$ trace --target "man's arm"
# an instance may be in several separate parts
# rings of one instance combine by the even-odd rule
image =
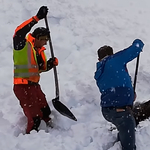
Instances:
[[[134,40],[131,46],[123,50],[118,52],[115,54],[114,53],[114,58],[115,56],[117,60],[118,58],[118,62],[121,63],[125,64],[137,57],[139,55],[143,48],[144,44],[140,39],[135,39],[137,40]]]
[[[15,33],[13,37],[13,45],[15,50],[20,50],[24,47],[26,42],[26,38],[25,38],[27,33],[30,31],[33,26],[37,23],[39,19],[38,20],[37,16],[35,16],[33,17],[28,20],[24,22],[19,26],[16,28]]]
[[[45,18],[48,12],[48,10],[47,6],[42,6],[38,11],[38,13],[36,14],[37,15],[24,22],[19,26],[16,28],[15,33],[13,37],[13,41],[14,49],[16,50],[20,50],[25,46],[26,40],[26,35],[37,22],[42,19]]]
[[[50,58],[47,62],[47,70],[45,71],[48,71],[52,69],[53,67],[58,65],[58,60],[55,56],[54,58]]]

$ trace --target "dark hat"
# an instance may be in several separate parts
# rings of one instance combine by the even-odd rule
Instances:
[[[112,47],[106,45],[104,46],[99,48],[97,52],[99,59],[100,60],[104,58],[104,57],[109,55],[113,55],[113,51]]]
[[[39,27],[37,28],[33,31],[32,36],[37,39],[43,39],[46,40],[44,39],[48,40],[50,37],[50,33],[48,29],[43,27]]]

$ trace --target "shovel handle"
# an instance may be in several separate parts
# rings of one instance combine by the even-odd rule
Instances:
[[[59,86],[58,82],[57,71],[56,66],[53,67],[54,75],[55,82],[56,96],[57,100],[59,100]],[[51,57],[54,58],[54,55],[52,43],[50,33],[49,35],[49,43],[50,49]],[[47,15],[45,18],[45,22],[46,28],[50,31],[47,19]]]
[[[136,84],[138,71],[139,61],[140,53],[137,58],[136,66],[135,73],[134,81],[133,86],[134,91],[135,93]]]

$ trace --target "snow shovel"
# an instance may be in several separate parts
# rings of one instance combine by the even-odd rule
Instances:
[[[147,101],[139,103],[141,102],[139,102],[135,103],[133,107],[133,113],[136,123],[136,127],[139,123],[139,122],[143,121],[149,118],[150,116],[150,100]],[[139,61],[139,57],[138,55],[137,60],[135,74],[134,82],[133,87],[135,92],[136,82],[138,70]]]
[[[59,87],[58,82],[57,71],[56,67],[57,66],[53,67],[54,75],[55,82],[56,94],[56,98],[52,99],[52,103],[55,109],[61,114],[75,121],[77,121],[76,117],[73,115],[73,114],[64,104],[59,101]],[[52,45],[51,37],[49,34],[49,43],[51,55],[52,58],[54,58],[53,46]],[[45,23],[46,27],[50,32],[47,19],[47,15],[45,18]]]

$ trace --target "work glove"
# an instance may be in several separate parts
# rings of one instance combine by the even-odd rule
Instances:
[[[58,64],[58,60],[55,56],[54,58],[50,58],[47,63],[54,65],[52,66],[57,66]]]
[[[48,10],[47,6],[44,6],[40,7],[40,8],[36,16],[37,16],[39,20],[45,18],[48,12]]]

